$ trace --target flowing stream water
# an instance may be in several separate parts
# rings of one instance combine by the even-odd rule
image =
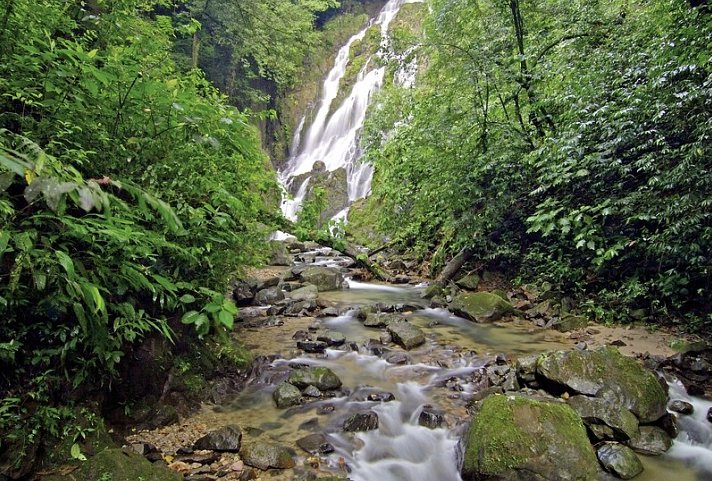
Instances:
[[[339,472],[355,481],[459,481],[457,446],[470,418],[466,403],[473,393],[483,388],[479,373],[499,355],[510,357],[556,349],[572,349],[572,342],[561,333],[535,328],[529,323],[507,322],[505,326],[473,323],[453,315],[446,310],[420,307],[422,287],[381,285],[349,281],[349,289],[320,293],[319,299],[337,304],[344,315],[324,318],[286,318],[258,327],[242,327],[238,334],[256,356],[265,356],[262,365],[244,391],[229,404],[204,408],[197,418],[202,425],[217,426],[233,423],[242,426],[247,441],[261,440],[295,447],[298,439],[313,433],[323,433],[336,451],[317,460],[304,452],[297,453],[298,462],[296,470],[270,472],[270,479],[299,480],[312,479],[314,468],[328,474]],[[681,433],[668,454],[657,457],[640,456],[646,468],[636,481],[700,481],[712,479],[712,425],[704,418],[712,402],[689,397],[679,383],[671,378],[670,398],[690,401],[695,407],[695,416],[680,416]],[[344,387],[335,397],[321,399],[284,410],[275,407],[271,394],[294,367],[304,365],[329,367],[341,378]],[[365,327],[356,317],[357,307],[377,304],[406,306],[405,316],[426,333],[426,344],[409,351],[376,342],[382,330]],[[297,349],[293,334],[315,325],[344,333],[347,341],[342,347],[327,349],[326,354],[306,354]],[[350,433],[343,432],[343,421],[351,415],[369,408],[378,414],[379,426],[373,431]],[[424,410],[443,414],[445,422],[440,428],[431,429],[420,424],[418,419]],[[392,393],[395,399],[389,402],[367,400],[368,393]],[[330,264],[318,252],[305,255],[309,263]],[[338,266],[339,258],[332,258],[331,263]]]
[[[291,154],[284,169],[279,173],[279,179],[285,190],[285,195],[281,206],[283,214],[290,220],[294,220],[305,197],[310,179],[306,178],[300,185],[292,185],[296,176],[310,172],[316,161],[323,161],[328,171],[346,168],[348,197],[350,202],[364,197],[370,193],[373,170],[369,164],[360,162],[359,134],[363,125],[367,109],[374,93],[383,85],[386,67],[374,65],[375,58],[369,59],[358,74],[357,80],[350,93],[336,109],[332,108],[347,69],[350,48],[355,42],[363,39],[369,28],[376,24],[381,29],[381,48],[377,56],[387,56],[389,52],[388,27],[404,3],[417,3],[423,0],[389,0],[375,19],[366,27],[350,38],[337,54],[334,65],[323,82],[317,111],[311,123],[307,123],[308,112],[301,120],[294,136],[290,150]],[[397,80],[404,84],[410,84],[414,75],[412,63],[397,72]],[[290,199],[286,192],[290,192],[294,195]],[[346,216],[342,210],[340,217]]]

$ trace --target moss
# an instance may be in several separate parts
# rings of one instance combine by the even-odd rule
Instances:
[[[153,465],[142,456],[125,452],[120,449],[106,449],[84,463],[76,478],[86,481],[135,481],[139,480],[148,481],[178,481],[184,479],[181,474],[162,468]]]
[[[572,479],[591,480],[596,476],[596,458],[592,447],[589,443],[585,428],[581,420],[567,404],[553,402],[544,402],[521,396],[509,396],[495,395],[485,399],[467,434],[467,444],[463,466],[463,479],[474,479],[494,477],[504,479],[518,479],[516,473],[522,471],[533,472],[547,479],[555,479],[562,470],[569,470],[564,474]],[[566,466],[558,466],[558,456],[565,457]]]

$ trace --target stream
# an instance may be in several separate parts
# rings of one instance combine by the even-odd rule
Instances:
[[[320,293],[320,299],[334,303],[344,314],[331,318],[285,317],[261,327],[241,327],[237,334],[256,356],[265,356],[262,365],[244,391],[228,404],[206,407],[188,422],[212,428],[235,423],[242,427],[246,441],[257,440],[274,442],[295,448],[298,466],[292,470],[269,472],[269,479],[313,479],[316,470],[323,475],[339,473],[354,481],[456,481],[461,479],[458,470],[458,441],[469,421],[467,401],[487,384],[484,367],[496,363],[498,357],[510,360],[525,354],[572,348],[572,341],[559,332],[536,328],[530,323],[513,321],[500,324],[477,324],[450,314],[447,310],[420,307],[422,286],[397,286],[362,283],[349,280],[349,289]],[[660,457],[642,457],[646,470],[635,479],[642,481],[704,481],[712,477],[712,425],[704,418],[712,403],[687,396],[682,385],[671,378],[670,399],[683,399],[695,405],[697,415],[680,417],[681,433],[670,452]],[[272,396],[275,387],[287,377],[293,366],[326,366],[338,375],[344,384],[334,397],[320,399],[287,409],[276,409]],[[355,315],[357,307],[377,304],[405,306],[404,315],[426,333],[426,343],[407,352],[392,343],[379,343],[383,329],[365,328]],[[296,348],[295,332],[317,327],[342,332],[347,339],[344,345],[326,350],[325,354],[307,354]],[[365,409],[375,410],[379,419],[378,429],[355,433],[343,432],[343,422],[352,414]],[[323,433],[334,448],[333,453],[315,458],[297,448],[297,440],[311,433]],[[423,411],[443,415],[442,427],[432,429],[420,424]],[[367,400],[368,394],[391,393],[395,399],[387,402]]]

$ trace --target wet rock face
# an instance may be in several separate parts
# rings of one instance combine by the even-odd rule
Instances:
[[[293,460],[291,451],[280,445],[273,444],[262,442],[254,442],[245,446],[240,453],[241,458],[246,465],[254,467],[263,470],[271,468],[280,469],[287,469],[295,466],[295,461]]]
[[[633,478],[643,471],[642,463],[631,449],[618,443],[606,443],[597,449],[597,456],[600,462],[607,471],[614,474],[618,477],[625,480]]]
[[[292,372],[288,379],[289,383],[301,389],[303,389],[310,385],[317,387],[321,391],[338,389],[343,384],[335,373],[326,367],[306,367]]]
[[[303,282],[312,284],[317,287],[318,291],[321,292],[337,290],[341,289],[344,281],[343,276],[339,270],[335,268],[315,266],[310,266],[301,270],[298,275],[299,279]]]
[[[229,425],[211,432],[197,440],[193,445],[193,449],[198,450],[209,450],[227,452],[237,452],[241,449],[242,432],[239,426],[235,425]]]
[[[464,481],[487,480],[510,481],[551,479],[593,481],[597,479],[597,460],[583,424],[578,416],[568,405],[558,402],[545,402],[521,396],[491,395],[484,400],[468,431],[461,474]]]
[[[669,450],[672,445],[672,440],[666,431],[656,426],[641,426],[638,433],[627,443],[633,450],[639,453],[647,455],[660,455]]]
[[[586,425],[590,426],[598,424],[603,424],[611,428],[614,434],[615,438],[623,441],[634,438],[638,435],[638,419],[629,411],[623,407],[612,405],[601,399],[592,398],[587,396],[573,396],[567,402],[583,420]]]
[[[445,416],[441,411],[433,409],[431,406],[426,406],[421,412],[418,419],[418,424],[427,428],[434,429],[442,427],[445,423]]]
[[[561,389],[573,394],[577,393],[599,398],[614,406],[621,406],[636,415],[641,423],[653,423],[666,414],[667,394],[654,374],[644,368],[633,359],[624,356],[616,349],[609,346],[593,351],[559,351],[540,357],[537,364],[537,376],[545,379],[549,384],[558,385]]]
[[[487,292],[478,292],[474,293],[464,292],[455,296],[449,308],[458,315],[479,323],[493,322],[498,320],[513,310],[513,306],[501,297],[495,294]]]
[[[357,413],[347,418],[343,425],[343,430],[348,432],[365,431],[373,430],[378,428],[379,421],[378,416],[374,411],[369,410],[363,412]]]
[[[693,405],[687,402],[680,400],[672,400],[668,407],[671,411],[679,413],[685,415],[689,415],[694,413],[694,409]]]
[[[327,439],[325,435],[320,433],[314,433],[297,440],[297,445],[306,452],[313,455],[326,454],[334,452],[334,447]]]

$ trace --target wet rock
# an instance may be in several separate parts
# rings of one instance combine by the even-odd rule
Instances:
[[[396,314],[384,313],[368,313],[363,323],[364,327],[376,328],[380,328],[387,327],[391,323],[405,320],[402,316]]]
[[[336,317],[340,315],[339,309],[335,307],[329,307],[322,309],[319,314],[318,317]]]
[[[712,422],[712,408],[710,408],[707,413],[706,416],[706,418],[708,422]]]
[[[444,414],[440,411],[436,410],[431,406],[425,406],[419,415],[418,420],[418,425],[434,429],[439,428],[443,426],[445,421]]]
[[[317,340],[324,342],[329,346],[337,346],[345,343],[345,337],[343,333],[333,330],[328,329],[324,329],[317,333]]]
[[[466,435],[464,457],[461,472],[464,481],[471,481],[483,479],[496,479],[502,481],[531,480],[545,479],[591,481],[596,480],[597,466],[596,456],[590,443],[584,426],[580,419],[568,405],[558,402],[547,402],[521,396],[503,395],[495,395],[485,398]]]
[[[327,440],[326,436],[320,433],[315,433],[301,438],[296,442],[299,447],[308,453],[314,455],[324,455],[334,452],[334,446]]]
[[[293,290],[289,292],[288,296],[291,300],[298,301],[316,300],[318,296],[318,288],[314,285],[306,285],[306,286]]]
[[[616,432],[610,427],[604,424],[600,424],[591,422],[591,423],[586,424],[591,434],[592,438],[596,441],[611,441],[616,440]]]
[[[228,425],[224,427],[210,432],[196,441],[192,447],[196,450],[208,450],[224,452],[239,452],[241,446],[242,432],[239,426],[235,425]]]
[[[672,438],[676,438],[679,433],[679,429],[677,425],[677,420],[676,416],[670,413],[667,413],[655,423],[660,427]]]
[[[304,269],[298,274],[301,281],[315,285],[318,289],[319,292],[337,290],[341,289],[344,281],[343,276],[339,270],[334,268],[314,266],[309,266]]]
[[[251,466],[263,470],[271,468],[280,469],[286,469],[294,467],[295,463],[292,457],[292,452],[285,447],[280,445],[256,441],[245,446],[240,453],[241,458],[245,465]]]
[[[476,290],[480,282],[480,277],[476,274],[469,274],[462,277],[455,281],[455,284],[460,288],[469,290],[474,291]]]
[[[327,347],[327,343],[322,341],[303,340],[305,341],[297,341],[297,347],[302,350],[308,353],[324,353]]]
[[[374,392],[376,393],[371,393],[367,395],[366,400],[370,401],[379,402],[389,402],[395,400],[395,396],[389,392]]]
[[[325,404],[318,407],[317,408],[316,413],[319,415],[325,415],[333,413],[335,410],[335,406],[332,404]]]
[[[276,304],[276,303],[285,299],[284,293],[280,288],[275,286],[259,291],[255,296],[255,303],[264,306]]]
[[[672,445],[672,440],[668,434],[661,428],[654,426],[640,426],[639,431],[627,444],[636,452],[647,455],[660,455],[669,450]]]
[[[513,308],[511,304],[495,294],[487,292],[478,292],[474,293],[464,292],[459,294],[455,297],[450,305],[450,309],[458,315],[479,323],[489,322],[493,322],[498,320],[508,313],[512,312]]]
[[[298,330],[292,335],[292,339],[300,341],[306,340],[310,340],[310,335],[307,331],[303,330]]]
[[[308,367],[291,372],[288,382],[301,389],[303,389],[310,385],[312,385],[323,391],[337,389],[343,384],[335,373],[328,368],[324,367]]]
[[[587,396],[572,396],[567,402],[577,413],[587,425],[598,424],[604,424],[613,429],[616,434],[616,439],[623,440],[634,438],[638,433],[638,420],[635,415],[623,407],[615,405],[610,405],[603,399],[592,398]]]
[[[443,298],[439,296],[436,296],[431,299],[430,303],[430,307],[433,308],[446,308],[448,303],[447,303],[446,299]]]
[[[629,410],[638,417],[641,423],[655,422],[666,413],[667,395],[655,375],[644,368],[633,359],[623,356],[616,348],[604,347],[594,351],[557,351],[540,357],[537,366],[537,374],[545,379],[551,384],[556,385],[571,393],[579,393],[604,399],[612,405],[618,405]]]
[[[379,422],[378,415],[373,411],[369,410],[358,413],[352,415],[344,421],[343,430],[348,432],[365,431],[373,430],[378,428]]]
[[[138,443],[132,443],[129,447],[130,450],[135,453],[145,457],[147,455],[158,452],[158,450],[154,444],[143,442]]]
[[[643,471],[643,466],[640,460],[631,449],[623,445],[616,443],[605,443],[597,449],[597,456],[600,462],[606,470],[625,480],[635,477]]]
[[[688,402],[681,400],[674,400],[669,403],[668,410],[675,412],[685,415],[693,414],[694,408],[692,404]]]
[[[392,336],[395,342],[405,349],[409,350],[421,345],[425,342],[425,336],[422,330],[406,321],[396,321],[388,324],[387,329]]]
[[[393,283],[398,284],[407,284],[410,282],[410,278],[406,275],[402,274],[397,274],[393,279]]]
[[[401,365],[408,364],[410,361],[409,356],[404,353],[393,353],[385,357],[386,361],[391,364]]]
[[[302,393],[305,396],[313,398],[318,398],[322,396],[323,394],[318,388],[312,385],[310,385],[305,388]]]
[[[282,409],[301,404],[302,400],[302,394],[296,386],[287,382],[283,382],[277,387],[273,393],[273,398],[277,407]]]

